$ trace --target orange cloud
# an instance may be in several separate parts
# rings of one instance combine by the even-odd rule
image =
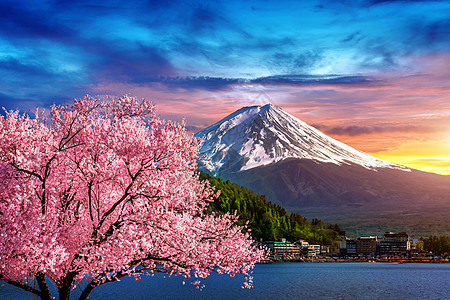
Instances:
[[[321,82],[317,84],[300,82],[296,86],[294,81],[289,84],[279,84],[277,76],[263,82],[252,83],[231,79],[232,84],[224,85],[219,89],[208,89],[167,86],[162,83],[154,82],[150,84],[114,84],[96,87],[99,93],[112,90],[150,99],[155,102],[162,117],[179,121],[186,117],[189,131],[194,132],[214,123],[243,106],[261,105],[269,102],[280,107],[309,124],[316,124],[322,130],[335,138],[356,148],[392,162],[442,174],[448,174],[448,157],[450,157],[450,81],[450,54],[443,54],[410,58],[408,65],[419,66],[413,72],[402,74],[398,72],[372,75],[375,80],[363,80],[353,83],[345,83]]]

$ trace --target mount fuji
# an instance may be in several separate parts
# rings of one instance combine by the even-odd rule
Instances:
[[[282,206],[289,211],[302,213],[305,217],[317,217],[329,222],[339,222],[351,233],[376,233],[385,230],[405,230],[417,234],[431,234],[450,231],[450,176],[445,176],[423,172],[385,161],[355,149],[330,137],[272,104],[261,106],[243,107],[216,123],[198,132],[194,136],[204,138],[201,143],[199,169],[216,176],[238,183],[266,196],[269,200]]]
[[[263,106],[244,107],[218,122],[197,133],[196,137],[204,137],[200,153],[205,156],[203,160],[206,169],[214,175],[218,175],[224,172],[249,170],[253,168],[278,162],[288,158],[307,159],[323,163],[331,163],[339,165],[346,164],[356,164],[368,169],[385,168],[392,168],[410,172],[408,168],[379,159],[357,150],[328,136],[311,126],[287,113],[278,107],[268,104]]]

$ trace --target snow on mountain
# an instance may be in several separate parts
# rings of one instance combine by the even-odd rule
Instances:
[[[324,162],[338,164],[354,164],[362,166],[368,169],[389,168],[411,171],[408,168],[382,160],[355,149],[326,135],[318,130],[284,111],[281,108],[268,104],[263,106],[244,107],[231,114],[218,122],[198,132],[195,136],[203,138],[200,154],[204,155],[202,161],[208,171],[215,175],[225,170],[234,172],[247,170],[257,167],[277,162],[289,158],[309,159],[318,162]]]

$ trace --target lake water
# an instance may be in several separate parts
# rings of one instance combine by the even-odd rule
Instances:
[[[254,270],[254,288],[249,290],[240,288],[242,281],[241,277],[232,278],[222,275],[213,274],[204,281],[205,286],[202,291],[195,289],[188,280],[179,277],[163,278],[162,274],[157,274],[153,277],[145,276],[138,282],[131,278],[123,278],[121,282],[111,283],[98,287],[91,293],[90,299],[450,299],[450,264],[399,264],[377,263],[276,263],[265,265],[257,265]],[[0,288],[0,299],[37,299],[19,289],[4,284]],[[79,293],[75,289],[73,297]]]

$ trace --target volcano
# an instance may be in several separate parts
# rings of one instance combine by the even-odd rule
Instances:
[[[450,229],[450,177],[416,170],[385,161],[355,149],[330,137],[274,105],[269,104],[262,106],[244,107],[194,135],[203,138],[200,151],[202,158],[199,163],[199,169],[223,179],[233,181],[267,197],[270,201],[280,205],[292,212],[299,212],[307,217],[316,217],[328,222],[336,222],[344,226],[352,234],[376,234],[386,231],[405,230],[416,235],[448,233]]]

